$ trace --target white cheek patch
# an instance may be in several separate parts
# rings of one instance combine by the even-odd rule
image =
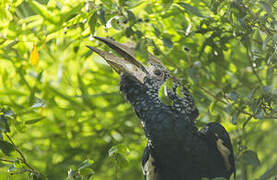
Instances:
[[[232,167],[229,160],[229,157],[231,153],[229,149],[223,144],[223,140],[219,138],[216,143],[217,143],[217,148],[221,154],[223,158],[225,166],[229,171]]]
[[[143,168],[143,173],[146,178],[146,180],[157,180],[157,171],[155,166],[154,165],[154,160],[151,155],[152,154],[150,154],[148,159]]]
[[[144,79],[146,75],[146,73],[141,70],[137,67],[131,64],[127,63],[125,64],[121,64],[121,66],[123,66],[129,73],[134,75],[140,83],[144,83]]]

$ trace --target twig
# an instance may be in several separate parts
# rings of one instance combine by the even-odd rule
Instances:
[[[10,175],[19,174],[21,174],[25,172],[29,172],[32,173],[34,171],[27,169],[23,169],[20,171],[14,172],[10,172]]]
[[[202,87],[199,87],[200,89],[204,91],[204,92],[212,97],[218,101],[222,103],[228,105],[226,104],[230,104],[229,103],[220,98],[216,96],[212,93],[206,89]],[[247,115],[252,118],[254,117],[255,119],[255,115],[246,111],[243,110],[237,107],[234,107],[236,110]],[[263,119],[277,119],[277,117],[273,116],[264,116]]]
[[[4,159],[0,158],[0,161],[8,162],[13,163],[15,161]]]
[[[21,159],[22,163],[23,163],[35,173],[40,174],[40,173],[33,168],[26,160],[26,159],[22,153],[16,146],[12,140],[9,136],[10,135],[8,135],[5,133],[6,136],[9,140],[13,146],[13,148],[14,148],[16,152],[18,152],[21,157]]]
[[[249,116],[247,120],[244,122],[242,127],[243,131],[244,131],[247,124],[254,116]]]
[[[262,86],[263,88],[264,85],[255,68],[253,65],[253,63],[252,58],[251,58],[249,49],[247,47],[247,50],[248,60],[251,66],[251,68],[254,74],[258,80],[259,82]]]
[[[222,103],[227,105],[228,103],[225,101],[219,98],[213,94],[209,91],[202,87],[198,87],[205,92],[207,94],[211,96],[218,101]]]

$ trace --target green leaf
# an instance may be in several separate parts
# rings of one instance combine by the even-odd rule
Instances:
[[[271,6],[264,1],[261,1],[260,3],[262,6],[267,12],[267,13],[271,15],[272,14],[272,10]]]
[[[11,143],[1,140],[0,141],[0,148],[5,155],[9,155],[12,151],[14,151],[13,145]]]
[[[195,15],[200,17],[204,17],[197,7],[192,6],[189,4],[181,2],[177,3],[182,7],[188,12]]]
[[[232,104],[230,104],[232,103],[228,104],[224,107],[224,111],[228,113],[232,113]]]
[[[137,58],[142,61],[145,62],[148,60],[148,54],[146,41],[145,39],[141,39],[137,44],[135,48],[135,53]]]
[[[252,99],[256,92],[256,88],[252,89],[250,93],[249,93],[247,97],[248,97],[249,100]]]
[[[98,17],[97,12],[94,12],[90,17],[89,21],[88,22],[91,34],[94,35],[95,31],[95,29],[97,22]]]
[[[209,111],[211,115],[216,115],[215,110],[214,112],[215,108],[215,107],[217,103],[217,101],[212,101],[209,106]]]
[[[127,14],[129,25],[131,26],[136,23],[136,17],[132,11],[127,10]]]
[[[4,132],[10,132],[10,129],[8,121],[9,120],[13,119],[15,115],[13,111],[11,109],[7,108],[1,108],[0,111],[0,130]]]
[[[123,28],[122,23],[123,20],[124,22],[125,18],[126,17],[120,16],[116,16],[112,17],[112,18],[108,20],[107,25],[108,27],[111,26],[115,29],[117,30],[121,30]]]
[[[106,11],[104,7],[102,6],[100,6],[99,15],[99,19],[101,23],[101,24],[105,26],[107,22],[106,21]]]
[[[237,101],[238,99],[238,94],[235,92],[231,92],[226,95],[233,101]]]
[[[30,120],[25,121],[25,124],[28,125],[34,124],[41,121],[42,120],[46,118],[47,117],[41,117],[39,118],[38,118]]]
[[[170,8],[171,4],[172,6],[173,0],[162,0],[162,4],[165,9],[166,9]]]
[[[84,169],[80,169],[79,172],[81,176],[86,176],[84,177],[90,176],[96,173],[92,170],[94,169],[88,168],[82,168]]]
[[[59,16],[55,16],[50,10],[48,10],[46,6],[37,2],[37,1],[28,0],[28,2],[33,10],[37,12],[39,14],[45,19],[54,24],[58,24],[63,22],[62,21],[61,22]]]
[[[79,170],[90,167],[94,164],[94,161],[89,159],[88,159],[84,161],[79,165],[78,170]]]
[[[45,106],[45,103],[43,102],[44,101],[38,98],[36,98],[34,103],[32,104],[31,108],[35,108],[33,109],[38,108],[40,108]]]
[[[258,180],[267,180],[271,178],[272,177],[277,175],[277,163],[273,165],[273,167],[268,170],[261,176],[260,176]]]
[[[127,166],[128,162],[126,157],[128,153],[128,150],[126,146],[122,144],[118,144],[120,145],[113,146],[113,147],[109,149],[109,156],[116,167],[122,168]]]
[[[255,114],[255,118],[259,119],[263,119],[264,117],[264,110],[263,109],[259,109],[257,113]]]
[[[12,164],[10,167],[9,165],[8,172],[12,172],[17,170],[16,166],[14,165],[16,164]]]
[[[184,88],[183,90],[184,86],[183,88],[180,84],[176,89],[176,93],[179,98],[184,98]]]
[[[48,91],[53,93],[59,97],[67,101],[76,108],[78,109],[82,109],[84,108],[81,103],[80,103],[70,96],[67,95],[63,92],[62,92],[59,90],[53,87],[49,86],[46,87]]]
[[[267,94],[271,94],[272,90],[272,85],[268,85],[270,86],[263,86],[264,93]]]
[[[249,103],[251,103],[250,106],[251,111],[252,109],[253,114],[256,114],[257,113],[259,109],[259,104],[260,106],[259,101],[258,99],[254,99]]]
[[[40,174],[33,174],[33,180],[47,180],[47,178]]]
[[[125,0],[125,4],[124,5],[128,7],[130,9],[134,8],[144,3],[144,1],[136,0]]]
[[[233,125],[237,124],[237,120],[240,114],[240,113],[241,112],[237,111],[233,113],[232,120],[232,124],[235,124]]]
[[[68,174],[67,179],[70,180],[74,179],[75,173],[77,173],[70,168],[67,173]]]
[[[14,89],[8,89],[8,88],[4,90],[1,90],[0,94],[1,96],[4,95],[19,96],[25,96],[28,94],[25,92],[20,90]]]
[[[161,33],[159,29],[157,28],[156,27],[153,23],[152,26],[154,30],[155,35],[159,38]]]
[[[17,129],[18,131],[23,133],[24,132],[26,131],[26,126],[24,122],[22,121],[16,121],[15,124],[16,131]]]
[[[168,47],[166,48],[170,48],[174,45],[173,44],[170,38],[163,37],[162,39],[164,46]]]
[[[84,5],[84,3],[82,2],[80,3],[74,7],[73,7],[69,10],[66,12],[61,14],[61,18],[62,17],[64,22],[66,22],[70,20],[79,14]]]
[[[110,9],[113,9],[114,5],[113,7],[113,1],[111,0],[101,0],[101,1],[105,6],[106,7]]]
[[[244,151],[241,156],[241,160],[247,165],[252,165],[250,166],[256,167],[260,165],[260,161],[259,160],[256,152],[249,150],[245,151]]]
[[[173,105],[173,101],[172,100],[168,95],[169,92],[167,91],[172,91],[173,82],[172,79],[168,78],[166,82],[160,87],[159,92],[159,99],[163,104],[168,105],[168,106]]]

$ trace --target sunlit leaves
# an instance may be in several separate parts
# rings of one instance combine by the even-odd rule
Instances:
[[[56,24],[60,23],[60,21],[59,17],[55,16],[51,11],[49,11],[45,5],[39,3],[39,2],[28,0],[28,2],[31,6],[31,8],[39,14],[45,19],[54,24]]]
[[[200,114],[197,120],[199,127],[208,122],[221,121],[233,139],[238,178],[242,178],[243,172],[251,179],[267,179],[276,174],[276,169],[274,153],[276,148],[275,138],[277,125],[275,121],[277,112],[276,101],[276,48],[277,44],[275,2],[271,0],[255,1],[225,1],[211,0],[204,2],[199,0],[180,2],[170,0],[154,1],[123,0],[117,1],[110,0],[88,1],[26,1],[18,0],[16,1],[2,1],[0,11],[0,106],[6,109],[0,115],[0,130],[3,134],[10,131],[15,140],[26,155],[41,171],[46,173],[49,179],[64,179],[66,175],[65,170],[70,169],[68,179],[86,179],[91,173],[94,179],[111,179],[116,175],[118,179],[143,179],[139,164],[145,141],[141,126],[130,106],[118,92],[118,76],[99,61],[97,56],[84,47],[89,44],[107,51],[91,37],[95,34],[102,37],[110,37],[119,42],[136,42],[136,56],[140,61],[147,62],[146,50],[149,50],[159,57],[175,76],[190,83],[192,94]],[[159,91],[159,97],[164,104],[172,105],[169,95],[172,88],[171,82],[166,82]],[[7,139],[0,135],[2,145],[0,154],[14,161],[16,158]],[[257,163],[255,154],[259,154],[260,164],[254,171],[252,167],[242,170],[243,162],[251,167]],[[81,169],[78,165],[88,158],[95,159],[94,163],[88,162],[91,166]],[[9,165],[11,173],[21,169],[19,164],[0,162]],[[6,177],[12,179],[24,179],[23,174]],[[8,172],[8,166],[1,166],[0,172]],[[178,97],[182,97],[182,90],[177,88],[176,92]],[[254,149],[255,153],[249,154],[245,149]],[[121,147],[113,144],[120,142],[126,144]],[[184,51],[184,47],[190,48],[189,53]],[[31,176],[39,180],[40,176]]]

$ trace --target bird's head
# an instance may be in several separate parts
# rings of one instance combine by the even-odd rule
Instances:
[[[121,57],[116,56],[111,53],[100,50],[94,47],[88,46],[91,50],[95,52],[103,58],[117,73],[121,75],[128,76],[138,83],[142,85],[153,90],[158,90],[167,79],[171,77],[169,72],[162,64],[159,59],[148,52],[148,64],[144,65],[137,60],[135,56],[135,47],[131,45],[123,44],[119,43],[107,38],[94,37],[102,42],[103,42],[121,56]]]
[[[193,99],[188,90],[173,76],[170,73],[161,62],[159,59],[147,51],[147,56],[148,58],[147,65],[144,65],[138,61],[135,55],[135,46],[124,44],[119,43],[107,38],[95,37],[98,40],[104,43],[116,52],[120,56],[116,56],[111,53],[103,51],[93,47],[89,46],[87,47],[99,55],[121,76],[120,89],[126,96],[126,97],[132,104],[136,104],[141,95],[145,97],[144,98],[153,100],[151,101],[159,104],[161,103],[172,106],[176,111],[182,114],[186,114],[190,117],[191,121],[194,121],[198,115],[198,111],[194,104]]]

